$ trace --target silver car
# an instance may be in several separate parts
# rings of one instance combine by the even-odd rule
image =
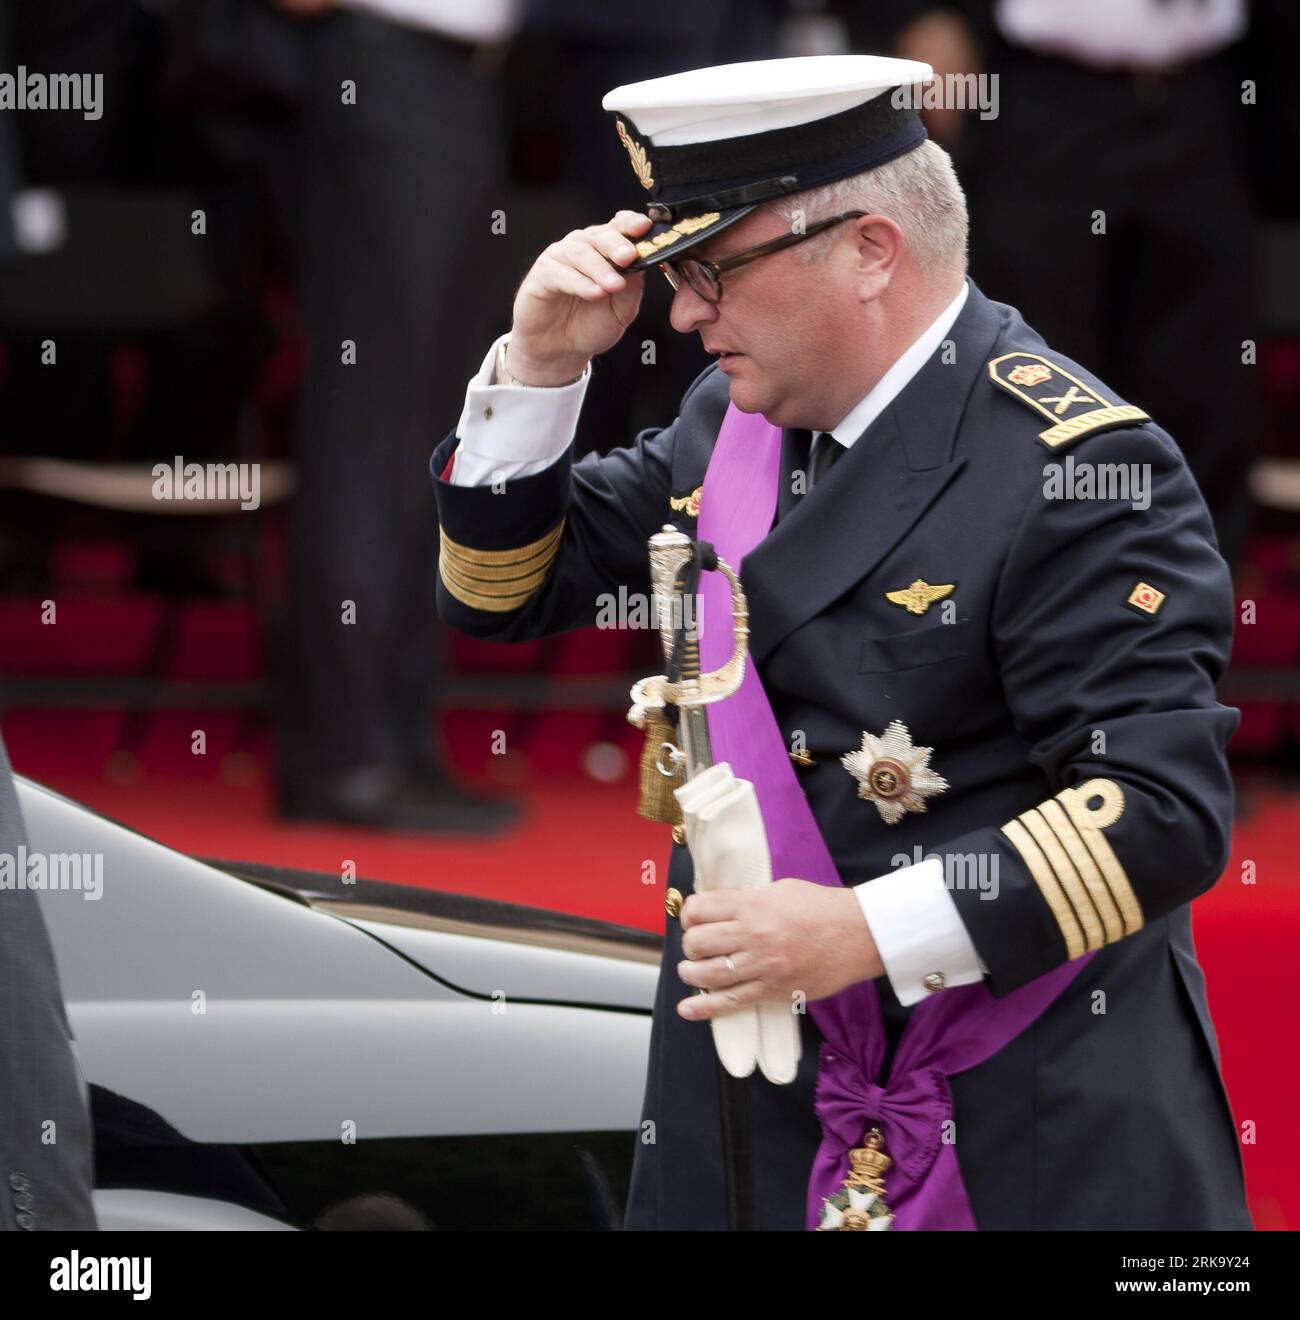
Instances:
[[[186,857],[23,778],[16,779],[31,851],[67,856],[62,887],[41,894],[92,1107],[96,1142],[96,1209],[103,1229],[426,1229],[618,1228],[627,1187],[637,1131],[661,938],[593,920],[420,888]]]

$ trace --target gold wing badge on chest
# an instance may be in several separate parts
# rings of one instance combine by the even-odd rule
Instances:
[[[949,596],[956,588],[956,583],[932,585],[921,578],[917,578],[906,588],[884,593],[887,600],[891,603],[905,609],[913,615],[923,615],[932,604]]]
[[[875,804],[883,822],[889,826],[898,823],[907,812],[923,812],[927,810],[926,799],[941,793],[949,787],[948,782],[928,766],[932,747],[914,747],[908,728],[900,721],[894,720],[879,737],[863,731],[861,749],[842,756],[840,761],[858,782],[858,797]]]
[[[670,495],[669,501],[671,509],[675,512],[685,513],[688,518],[697,519],[699,515],[702,486],[698,486],[692,491],[682,496]]]

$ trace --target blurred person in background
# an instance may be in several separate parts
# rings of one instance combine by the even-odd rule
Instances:
[[[1243,363],[1244,342],[1258,337],[1255,248],[1258,194],[1253,142],[1232,128],[1248,95],[1243,78],[1263,82],[1284,47],[1275,32],[1297,27],[1283,5],[1235,0],[968,0],[939,5],[920,0],[887,0],[874,8],[853,7],[849,19],[855,41],[887,40],[901,56],[930,62],[937,73],[987,73],[999,76],[996,116],[988,119],[945,108],[928,116],[932,133],[953,151],[970,189],[973,275],[992,296],[1014,304],[1061,351],[1089,363],[1121,393],[1156,414],[1179,441],[1211,510],[1222,552],[1231,565],[1239,560],[1250,517],[1246,478],[1256,429],[1253,370]],[[1286,127],[1287,107],[1261,105],[1258,116],[1261,139]]]
[[[297,486],[291,514],[289,656],[280,751],[282,810],[288,817],[417,830],[492,831],[514,816],[512,805],[479,796],[450,779],[432,736],[431,706],[439,675],[439,640],[433,603],[437,552],[432,493],[423,477],[429,442],[442,426],[440,404],[463,378],[478,350],[462,343],[462,310],[476,299],[474,276],[504,181],[496,65],[524,15],[519,0],[276,0],[279,11],[300,21],[305,63],[295,214],[300,301],[307,357],[298,419]]]
[[[6,112],[6,223],[19,218],[0,300],[4,361],[0,384],[0,436],[7,454],[77,460],[141,462],[185,451],[187,458],[228,457],[258,345],[257,320],[243,281],[248,193],[205,141],[195,116],[171,95],[169,80],[177,4],[141,5],[134,0],[9,0],[4,6],[11,40],[7,68],[100,76],[104,92],[97,114]],[[181,520],[143,520],[132,529],[134,584],[145,589],[208,594],[218,589],[217,574]],[[65,504],[56,526],[41,508],[15,503],[6,508],[6,544],[0,550],[0,576],[10,590],[43,590],[49,581],[47,549],[60,535],[91,520]],[[212,231],[197,243],[188,228],[193,206],[203,207]],[[47,341],[57,347],[57,370],[42,353]]]

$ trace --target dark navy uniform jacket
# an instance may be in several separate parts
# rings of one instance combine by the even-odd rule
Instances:
[[[1228,855],[1233,793],[1223,750],[1239,716],[1215,701],[1215,684],[1230,652],[1234,602],[1204,503],[1173,440],[1081,367],[1053,353],[1012,308],[987,300],[973,285],[947,342],[806,496],[784,497],[774,528],[740,565],[751,613],[752,654],[782,732],[805,741],[813,763],[797,770],[844,884],[859,885],[923,854],[984,859],[998,885],[948,884],[997,997],[1092,949],[1094,959],[1038,1021],[986,1062],[952,1078],[956,1152],[979,1229],[1248,1228],[1240,1153],[1191,932],[1190,902],[1216,882]],[[447,622],[482,639],[522,640],[594,623],[601,594],[649,590],[646,538],[669,520],[693,532],[689,495],[700,487],[728,400],[728,380],[711,367],[689,389],[676,420],[623,448],[492,487],[457,487],[440,479],[458,440],[450,435],[432,457],[442,534],[438,607]],[[715,1056],[708,1026],[679,1019],[681,928],[668,918],[627,1228],[726,1227]],[[812,1105],[819,1032],[805,1015],[803,1063],[795,1083],[777,1087],[756,1074],[744,1082],[759,1227],[802,1228],[809,1167],[820,1136]],[[890,827],[839,757],[900,719],[950,788]],[[1068,457],[1076,494],[1119,463],[1148,487],[1119,498],[1046,498]],[[887,597],[917,582],[955,587],[945,601],[916,614]],[[884,976],[877,981],[892,1050],[908,1016]],[[686,847],[673,846],[668,884],[690,894],[692,866]],[[1071,789],[1099,779],[1102,795],[1071,804]],[[787,433],[786,463],[803,466]]]

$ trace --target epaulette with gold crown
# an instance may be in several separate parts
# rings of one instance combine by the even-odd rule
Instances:
[[[1012,351],[988,362],[989,375],[996,385],[1038,412],[1053,423],[1037,437],[1050,450],[1062,448],[1089,434],[1151,420],[1147,413],[1134,405],[1112,403],[1064,368],[1035,353]]]

